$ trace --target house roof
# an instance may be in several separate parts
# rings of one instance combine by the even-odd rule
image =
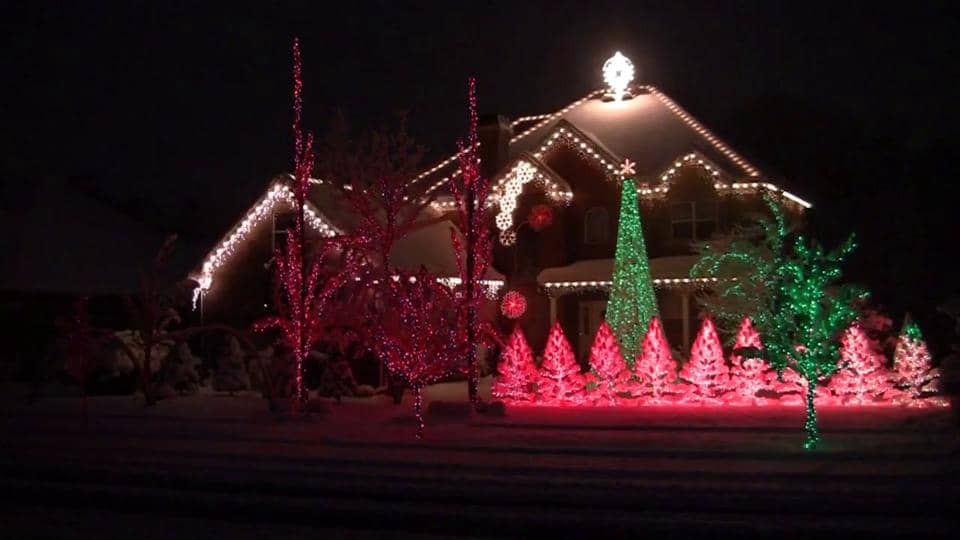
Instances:
[[[805,208],[810,207],[808,203],[768,182],[758,168],[728,145],[670,98],[652,86],[634,86],[631,98],[623,101],[604,100],[606,90],[597,90],[553,113],[518,118],[511,123],[515,133],[509,144],[510,162],[495,180],[497,186],[507,181],[506,175],[521,161],[526,161],[542,172],[546,172],[541,156],[556,137],[561,136],[593,158],[610,175],[617,175],[626,159],[632,162],[637,180],[648,185],[651,192],[640,195],[656,195],[658,187],[665,192],[667,177],[692,156],[702,164],[709,164],[716,177],[724,180],[723,189],[771,191],[784,194],[786,198]],[[459,175],[457,156],[453,155],[423,172],[413,179],[427,194],[437,190],[444,193],[451,175]]]
[[[289,175],[282,175],[273,179],[264,193],[208,253],[194,269],[190,277],[198,281],[203,289],[209,288],[219,268],[228,263],[239,245],[261,220],[268,218],[277,206],[294,208],[294,200]],[[450,228],[455,226],[450,221],[442,221],[413,231],[395,243],[390,254],[390,262],[403,270],[418,270],[421,266],[443,278],[451,278],[459,275],[454,254],[450,245]],[[340,191],[321,181],[314,181],[311,186],[307,207],[307,225],[325,237],[354,229],[360,218]],[[442,213],[427,206],[423,211],[423,219],[440,217]],[[491,280],[503,280],[503,275],[490,267],[485,278]]]

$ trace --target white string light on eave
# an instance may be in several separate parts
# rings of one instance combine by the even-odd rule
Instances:
[[[194,291],[194,309],[199,295],[209,289],[212,285],[214,275],[234,254],[253,229],[267,217],[271,215],[277,205],[283,203],[291,207],[295,205],[294,193],[287,186],[277,183],[272,186],[267,192],[247,213],[244,217],[207,256],[201,268],[200,274],[194,277],[199,285]],[[325,237],[333,236],[338,233],[335,228],[329,224],[309,206],[305,205],[305,220],[308,225]]]

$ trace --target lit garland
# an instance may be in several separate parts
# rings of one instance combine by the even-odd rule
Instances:
[[[534,388],[537,382],[538,372],[534,362],[533,354],[520,326],[516,325],[501,356],[501,360],[498,366],[498,374],[491,388],[492,395],[497,398],[513,401],[531,401],[535,395]]]
[[[516,233],[514,229],[513,213],[516,209],[519,196],[526,184],[535,181],[544,186],[549,198],[567,204],[572,198],[572,192],[561,189],[557,183],[551,180],[529,162],[521,159],[500,181],[484,206],[491,206],[499,204],[499,211],[495,217],[494,222],[500,232],[499,238],[502,245],[512,245],[516,239]]]
[[[610,291],[614,281],[606,280],[584,280],[580,281],[554,281],[541,283],[550,296],[559,296],[570,293],[594,291]],[[654,287],[658,289],[683,288],[705,288],[721,282],[721,278],[688,278],[656,278],[651,281]]]
[[[724,361],[724,356],[718,335],[711,319],[707,316],[703,321],[700,329],[691,347],[690,356],[680,373],[680,378],[693,384],[697,391],[699,399],[708,399],[718,397],[722,390],[726,388],[728,380],[728,371]]]
[[[651,317],[657,315],[657,307],[637,202],[636,191],[633,180],[628,178],[623,182],[617,240],[613,276],[607,309],[606,319],[610,324],[619,342],[621,349],[631,368],[639,349],[644,330],[647,326]]]
[[[636,375],[642,382],[645,394],[650,394],[653,403],[659,403],[667,388],[674,383],[677,376],[677,366],[663,332],[659,317],[654,315],[651,319],[643,340],[640,355],[636,363]]]

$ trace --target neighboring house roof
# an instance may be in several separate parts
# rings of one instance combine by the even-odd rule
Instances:
[[[0,266],[0,290],[24,292],[81,294],[86,295],[127,293],[137,290],[138,268],[152,260],[164,241],[164,235],[151,230],[115,208],[86,194],[66,181],[57,179],[43,179],[4,195],[5,207],[0,215],[5,233],[2,262]]]

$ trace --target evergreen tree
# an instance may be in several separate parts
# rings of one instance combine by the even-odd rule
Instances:
[[[709,317],[705,317],[697,336],[691,347],[690,357],[680,373],[681,378],[693,384],[702,398],[710,398],[717,397],[728,384],[728,371],[724,361],[724,357],[719,338],[713,323]]]
[[[550,331],[544,355],[538,386],[539,395],[544,402],[551,403],[580,402],[585,384],[571,346],[558,321]]]
[[[898,385],[907,389],[915,397],[919,397],[923,391],[932,382],[936,383],[938,372],[931,367],[931,356],[924,341],[919,327],[914,322],[908,322],[900,334],[894,353],[894,362],[895,378]]]
[[[675,381],[677,374],[677,367],[671,353],[669,345],[665,338],[659,317],[655,316],[650,319],[649,326],[642,343],[641,353],[637,361],[636,372],[641,379],[645,389],[653,398],[653,402],[659,402],[662,395],[668,386]]]
[[[744,317],[741,322],[735,338],[734,351],[730,356],[731,370],[731,386],[741,397],[755,399],[758,392],[767,387],[765,375],[770,369],[769,365],[761,358],[744,358],[735,351],[749,347],[762,350],[762,342],[759,335],[753,326],[749,317]]]
[[[853,403],[861,403],[886,391],[889,377],[884,368],[884,358],[875,352],[868,336],[860,325],[854,323],[842,336],[840,342],[840,368],[831,378],[829,385],[830,390],[837,396],[852,396]]]
[[[618,340],[621,351],[632,369],[634,360],[639,351],[643,333],[651,318],[658,313],[637,201],[636,187],[632,179],[625,178],[622,187],[620,213],[612,283],[606,318]]]
[[[619,386],[629,380],[631,374],[627,367],[616,340],[608,324],[604,321],[599,328],[590,352],[589,362],[592,370],[598,379],[598,390],[600,397],[606,399],[613,405],[616,401],[616,396]]]
[[[512,400],[530,400],[533,395],[533,387],[536,383],[538,373],[533,360],[533,354],[518,323],[514,329],[503,352],[503,357],[498,367],[498,375],[492,387],[492,393],[494,397]]]

